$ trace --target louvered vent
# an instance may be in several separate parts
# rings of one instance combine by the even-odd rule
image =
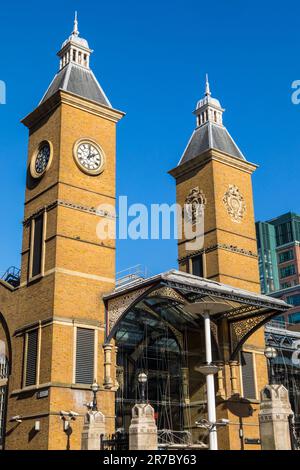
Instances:
[[[77,328],[76,353],[76,383],[85,384],[92,384],[94,379],[94,330],[90,329],[82,328]]]
[[[37,358],[38,336],[38,330],[35,330],[28,333],[27,351],[26,368],[26,375],[25,386],[30,386],[36,384],[37,367]]]
[[[243,383],[243,397],[250,399],[256,399],[256,393],[255,380],[254,371],[253,358],[253,354],[248,352],[241,352],[242,377]]]

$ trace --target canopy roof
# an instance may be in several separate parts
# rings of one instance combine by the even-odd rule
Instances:
[[[151,329],[159,328],[159,322],[166,322],[172,330],[182,332],[187,328],[202,329],[203,322],[202,315],[194,308],[190,308],[191,304],[206,302],[221,302],[225,305],[222,310],[212,316],[212,322],[215,327],[216,342],[218,334],[217,330],[220,320],[226,318],[229,323],[231,336],[232,356],[236,355],[241,346],[252,333],[271,318],[287,310],[289,306],[284,301],[230,286],[175,270],[172,270],[147,279],[142,279],[121,287],[103,297],[106,307],[106,317],[107,341],[114,337],[119,341],[128,341],[128,332],[130,331],[131,339],[135,335],[140,335],[140,325],[148,324]]]

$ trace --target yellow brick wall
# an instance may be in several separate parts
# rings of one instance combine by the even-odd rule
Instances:
[[[177,202],[183,206],[190,190],[196,187],[203,191],[206,199],[204,226],[204,250],[208,250],[204,253],[206,269],[204,275],[213,280],[254,292],[260,292],[255,226],[251,177],[252,168],[241,168],[233,159],[225,163],[216,158],[207,159],[207,163],[185,174],[176,178],[176,188]],[[259,438],[258,415],[259,403],[241,405],[230,398],[232,394],[229,365],[226,365],[224,371],[224,385],[229,402],[227,404],[218,398],[217,403],[218,417],[228,418],[232,424],[218,432],[220,449],[241,449],[242,443],[239,434],[239,413],[242,417],[244,437]],[[232,220],[223,201],[224,195],[230,185],[237,185],[244,199],[246,206],[246,211],[241,223],[237,223]],[[258,393],[267,382],[267,371],[265,359],[263,354],[256,354],[257,389]],[[264,348],[264,333],[262,328],[250,337],[244,346],[249,350],[262,353]],[[178,245],[178,255],[179,259],[191,256],[192,252],[187,251],[183,238]],[[192,391],[191,399],[195,399],[200,394],[200,389]],[[240,373],[237,377],[238,389],[241,393]],[[180,264],[180,269],[186,271],[187,262]],[[258,447],[251,445],[245,445],[245,448],[253,449]],[[226,341],[228,346],[230,340],[228,336]],[[251,405],[251,416],[248,410]],[[247,254],[241,253],[243,249]]]
[[[97,379],[101,389],[98,398],[101,409],[107,417],[107,432],[114,432],[114,391],[103,389],[104,371],[103,363],[104,323],[104,309],[102,295],[113,290],[115,275],[115,240],[100,241],[95,230],[101,217],[91,212],[101,204],[115,205],[115,156],[116,124],[111,120],[86,110],[80,104],[72,105],[63,103],[30,129],[28,151],[28,168],[26,186],[24,220],[29,218],[36,212],[47,206],[46,216],[45,251],[44,277],[27,284],[30,246],[30,222],[24,225],[22,249],[22,269],[21,286],[17,291],[8,293],[0,284],[0,312],[4,304],[6,317],[12,313],[10,321],[13,353],[13,373],[9,383],[10,397],[8,407],[8,417],[19,414],[24,417],[21,424],[7,423],[6,449],[66,449],[66,436],[59,414],[60,410],[74,410],[81,416],[72,424],[73,432],[69,441],[72,449],[80,449],[83,417],[87,410],[84,404],[92,399],[90,385],[77,387],[73,384],[74,362],[74,325],[97,327]],[[51,384],[48,397],[37,399],[37,387],[22,389],[24,343],[25,331],[13,336],[15,330],[41,322],[40,374],[38,386]],[[95,140],[105,153],[105,167],[102,174],[95,176],[88,176],[78,168],[73,158],[73,148],[76,141],[82,138]],[[29,168],[32,158],[41,140],[49,140],[53,147],[53,157],[50,167],[40,179],[36,180],[30,177]],[[41,431],[37,433],[32,432],[35,420],[41,420]],[[115,378],[115,371],[112,365],[112,377]],[[0,340],[4,333],[0,326]],[[62,201],[50,208],[57,200]]]

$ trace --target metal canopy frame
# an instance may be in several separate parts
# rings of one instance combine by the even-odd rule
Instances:
[[[244,342],[258,329],[271,319],[290,308],[284,301],[215,282],[176,270],[172,270],[145,280],[141,280],[127,286],[123,286],[115,291],[103,297],[106,310],[106,341],[108,342],[115,336],[121,321],[137,307],[142,309],[151,316],[160,316],[162,320],[173,325],[180,332],[183,325],[193,328],[198,327],[203,328],[203,318],[196,314],[192,314],[185,309],[184,305],[198,302],[213,301],[226,303],[226,309],[220,313],[212,317],[212,321],[216,328],[222,320],[226,319],[230,327],[231,341],[231,360],[236,357]]]

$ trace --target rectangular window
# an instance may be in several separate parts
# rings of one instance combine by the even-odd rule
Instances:
[[[42,274],[43,247],[44,243],[44,213],[34,218],[32,223],[31,246],[31,273],[30,277],[34,278],[36,276]]]
[[[292,265],[287,266],[283,268],[280,268],[280,278],[283,278],[288,277],[294,275],[296,271],[295,269],[295,265],[292,264]]]
[[[288,321],[290,324],[294,324],[298,325],[300,322],[300,312],[298,312],[288,315]]]
[[[280,246],[284,244],[289,243],[293,240],[292,225],[290,221],[279,225],[275,227],[276,235],[276,240],[277,246]]]
[[[286,251],[279,253],[278,257],[279,261],[279,263],[283,263],[294,259],[294,254],[293,250],[290,250]]]
[[[25,381],[25,387],[29,386],[36,385],[37,375],[37,367],[38,345],[38,335],[39,331],[37,329],[27,333],[27,341],[25,362],[26,366]]]
[[[256,392],[255,374],[254,365],[254,354],[249,352],[241,352],[241,359],[242,379],[243,397],[250,399],[257,399]]]
[[[81,384],[92,384],[94,379],[94,367],[95,345],[95,332],[93,329],[83,328],[77,328],[76,347],[76,361],[75,382]]]
[[[199,255],[192,258],[192,274],[196,276],[203,277],[203,256],[201,255]]]
[[[291,283],[282,283],[281,285],[281,289],[285,289],[291,287]]]
[[[286,302],[291,305],[296,306],[300,306],[300,294],[295,294],[297,295],[289,296],[287,297]]]

